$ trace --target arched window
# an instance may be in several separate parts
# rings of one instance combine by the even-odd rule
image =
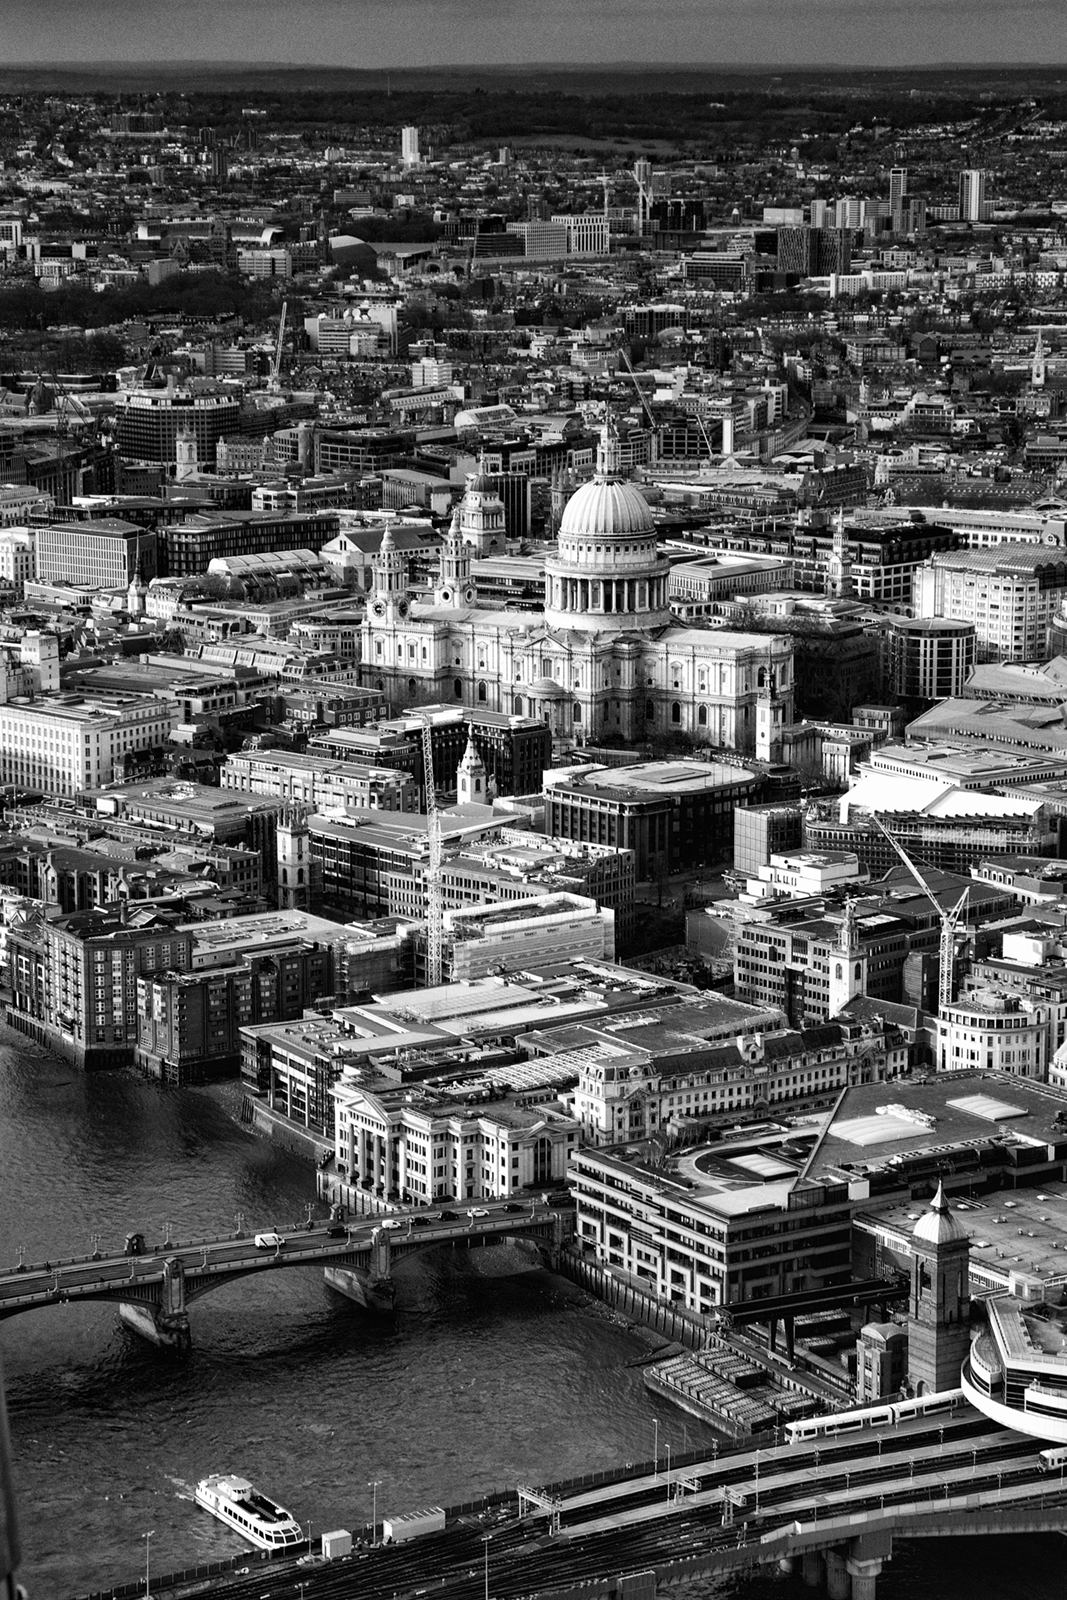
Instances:
[[[676,725],[681,723],[681,706],[679,702],[672,702],[671,709],[671,722]]]
[[[757,688],[763,688],[766,686],[767,674],[767,670],[764,666],[758,669],[757,678]]]
[[[462,699],[463,691],[463,680],[457,677],[454,681],[454,693],[456,698]]]
[[[305,878],[305,872],[303,868],[299,868],[297,871],[297,879],[298,885],[303,885]]]
[[[385,688],[384,680],[380,676],[376,681],[376,689],[380,692],[384,692]]]
[[[582,718],[582,708],[580,702],[573,702],[573,720],[577,723],[581,722]]]
[[[487,686],[484,680],[479,680],[477,687],[477,697],[478,701],[484,703],[487,699]]]
[[[523,703],[521,695],[515,695],[513,698],[513,714],[522,716],[523,712]]]
[[[410,676],[407,681],[408,693],[414,693],[417,688],[417,680]]]
[[[701,704],[698,709],[698,715],[697,720],[699,726],[704,727],[708,726],[708,709],[706,705]]]

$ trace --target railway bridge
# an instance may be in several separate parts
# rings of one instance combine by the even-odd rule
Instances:
[[[359,1218],[347,1223],[319,1223],[252,1236],[242,1231],[181,1244],[166,1242],[134,1255],[91,1256],[29,1266],[22,1262],[0,1273],[0,1320],[52,1305],[94,1301],[116,1302],[122,1322],[157,1346],[182,1354],[191,1346],[189,1303],[223,1285],[251,1275],[322,1263],[327,1285],[372,1310],[391,1311],[394,1298],[393,1267],[409,1256],[444,1247],[469,1249],[517,1238],[531,1239],[551,1266],[573,1232],[573,1210],[539,1197],[518,1202],[491,1201],[455,1210],[413,1210]]]
[[[350,1557],[308,1563],[243,1556],[236,1571],[196,1582],[196,1592],[231,1600],[291,1600],[296,1577],[308,1600],[415,1600],[482,1600],[487,1583],[495,1600],[649,1600],[681,1583],[764,1567],[801,1571],[810,1591],[837,1600],[876,1600],[877,1579],[893,1552],[894,1540],[983,1534],[1067,1532],[1067,1485],[1060,1469],[1046,1470],[1038,1441],[1002,1428],[955,1396],[949,1408],[825,1433],[808,1432],[784,1444],[694,1452],[552,1485],[525,1486],[449,1512],[445,1530],[389,1546],[376,1541],[381,1528],[353,1527],[358,1544]]]

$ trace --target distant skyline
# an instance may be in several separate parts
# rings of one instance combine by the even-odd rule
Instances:
[[[0,66],[100,62],[114,65],[205,60],[382,69],[455,64],[500,65],[523,63],[592,65],[621,60],[700,66],[726,65],[895,67],[938,63],[1052,65],[1067,61],[1067,5],[1064,0],[741,0],[0,0]]]

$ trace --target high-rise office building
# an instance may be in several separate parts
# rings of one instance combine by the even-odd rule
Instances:
[[[416,126],[407,126],[402,129],[402,146],[401,150],[402,160],[405,167],[419,166],[421,160],[419,138],[420,129]]]
[[[796,274],[803,277],[848,272],[851,266],[851,233],[845,228],[817,228],[801,225],[777,228],[776,266],[779,272]]]
[[[778,227],[776,234],[776,271],[807,277],[814,271],[814,253],[813,230],[805,225]]]
[[[811,228],[819,228],[825,226],[828,212],[828,202],[822,199],[813,199],[809,206],[809,219]]]
[[[974,222],[982,220],[985,212],[985,189],[986,175],[984,171],[979,169],[965,169],[960,172],[959,185],[959,211],[961,220]]]
[[[905,218],[904,214],[907,191],[907,168],[892,168],[890,174],[890,214],[892,231],[896,233],[904,231]]]
[[[855,230],[863,226],[866,212],[866,201],[855,197],[847,196],[836,200],[834,207],[834,225],[839,228],[847,228],[851,230]]]

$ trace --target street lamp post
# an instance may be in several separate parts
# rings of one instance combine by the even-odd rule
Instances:
[[[482,1539],[484,1550],[484,1600],[489,1600],[489,1545],[492,1538],[491,1534],[482,1535]]]
[[[670,1500],[671,1490],[670,1476],[671,1468],[671,1447],[669,1441],[666,1445],[667,1466],[666,1466],[667,1498],[668,1502]]]
[[[143,1535],[146,1545],[145,1586],[145,1593],[146,1597],[150,1596],[150,1541],[154,1534],[155,1529],[147,1532]]]
[[[658,1480],[658,1419],[653,1418],[654,1434],[654,1475]]]
[[[377,1540],[377,1489],[383,1480],[373,1480],[367,1485],[372,1487],[373,1496],[372,1503],[372,1525],[371,1532],[372,1536],[371,1541],[372,1545],[376,1544]]]

